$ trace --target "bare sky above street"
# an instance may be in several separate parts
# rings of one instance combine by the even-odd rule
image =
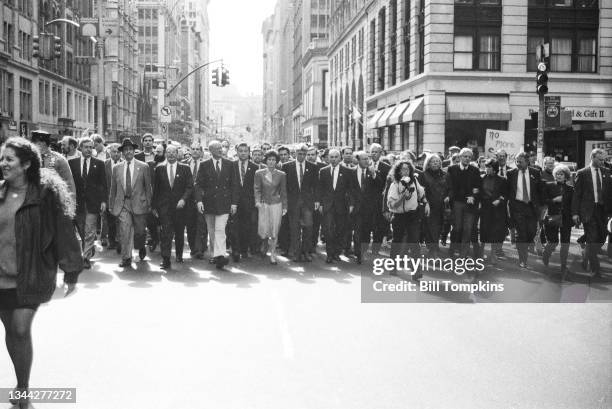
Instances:
[[[263,20],[273,13],[276,0],[211,0],[208,8],[210,23],[210,54],[211,60],[223,58],[226,66],[230,72],[230,83],[236,86],[241,94],[262,94],[263,61],[263,42],[261,32]]]

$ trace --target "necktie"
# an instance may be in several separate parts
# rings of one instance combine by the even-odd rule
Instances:
[[[303,178],[303,164],[301,163],[299,163],[299,186],[301,190],[301,186]]]
[[[87,159],[85,159],[83,160],[83,164],[82,175],[83,179],[86,179],[88,175],[87,170]]]
[[[195,180],[196,176],[197,178],[198,168],[199,162],[197,161],[195,161],[194,166],[194,172],[193,177],[195,182]]]
[[[126,182],[126,186],[125,193],[126,197],[131,198],[132,191],[132,187],[130,166],[130,161],[127,162],[127,166],[126,179],[125,177]]]
[[[365,167],[362,171],[361,184],[361,190],[364,191],[365,191],[365,186],[366,174],[366,170]]]
[[[242,186],[244,182],[245,172],[245,166],[244,162],[241,162],[241,184]]]
[[[596,171],[596,177],[597,197],[597,203],[603,203],[602,192],[602,182],[599,168],[597,168]]]
[[[173,188],[173,186],[175,178],[175,173],[174,164],[170,164],[170,187]]]
[[[529,194],[527,184],[526,176],[526,172],[524,169],[522,172],[522,177],[523,191],[522,196],[523,194],[523,202],[525,203],[529,203]]]
[[[218,177],[220,174],[220,167],[219,160],[217,160],[216,163],[216,171]]]

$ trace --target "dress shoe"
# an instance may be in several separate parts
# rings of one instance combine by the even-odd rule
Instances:
[[[232,256],[232,260],[235,262],[239,262],[240,260],[240,255],[237,253],[233,253]]]
[[[200,253],[196,253],[194,257],[195,259],[202,260],[204,259],[204,255]]]
[[[128,259],[122,260],[120,264],[119,263],[119,267],[126,268],[131,267],[132,265],[132,259],[130,258]]]
[[[222,256],[220,256],[216,258],[216,262],[215,262],[217,270],[218,269],[223,269],[223,267],[229,263],[229,261],[226,257]]]
[[[326,263],[328,264],[332,264],[333,262],[333,257],[328,256],[326,259]]]
[[[149,250],[152,252],[154,252],[157,246],[157,242],[153,241],[149,246]]]
[[[141,261],[146,257],[147,253],[146,248],[144,247],[139,250],[139,257]]]
[[[304,254],[303,257],[304,261],[308,262],[312,262],[312,256],[309,254]]]
[[[178,263],[183,263],[184,261],[182,256],[178,256],[177,255],[176,260]]]
[[[248,252],[242,252],[241,254],[240,252],[240,257],[244,259],[248,258],[249,254],[248,256]]]
[[[358,264],[362,264],[362,256],[363,255],[359,254],[357,255],[356,256],[356,263]]]
[[[332,256],[333,260],[337,261],[341,261],[339,254],[334,254],[336,255]]]
[[[84,259],[83,264],[84,269],[91,269],[91,263],[89,259]]]
[[[103,247],[107,247],[108,245],[108,241],[107,239],[103,239],[101,240],[101,244]]]
[[[171,262],[169,258],[164,257],[162,263],[160,265],[161,268],[164,269],[170,269],[171,267]]]
[[[293,257],[293,262],[302,262],[303,260],[302,256],[301,255],[297,255]]]
[[[521,262],[523,261],[519,262],[519,266],[522,268],[526,269],[527,267],[527,263],[525,262]]]

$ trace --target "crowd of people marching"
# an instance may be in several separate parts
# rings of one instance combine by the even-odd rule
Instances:
[[[612,180],[605,150],[593,149],[589,165],[573,174],[567,166],[545,157],[543,169],[535,164],[533,155],[521,153],[515,157],[515,167],[508,166],[506,153],[499,150],[494,158],[480,160],[471,149],[451,147],[447,157],[435,153],[385,155],[381,146],[373,143],[367,152],[345,148],[320,150],[303,144],[293,151],[283,146],[237,144],[231,154],[228,142],[212,141],[207,148],[155,145],[152,134],[142,136],[142,150],[129,139],[107,145],[99,134],[77,140],[68,136],[55,147],[49,133],[34,130],[30,138],[9,138],[0,149],[0,317],[6,330],[5,342],[17,375],[16,393],[27,392],[32,360],[31,323],[39,305],[50,300],[54,292],[58,267],[63,270],[66,295],[73,291],[80,271],[91,268],[99,235],[102,246],[121,254],[121,268],[131,268],[133,248],[142,260],[159,245],[164,269],[171,271],[171,249],[174,242],[176,263],[183,263],[185,230],[192,259],[203,259],[208,251],[209,261],[221,270],[229,263],[228,250],[234,262],[258,255],[277,265],[277,251],[295,262],[311,262],[321,239],[325,244],[326,263],[338,262],[342,253],[360,264],[368,252],[376,258],[384,241],[391,242],[390,256],[420,257],[425,248],[431,258],[440,256],[440,247],[449,245],[450,257],[483,258],[486,245],[491,249],[486,260],[493,265],[505,254],[502,245],[508,236],[517,247],[520,268],[527,268],[528,255],[535,242],[542,247],[542,262],[546,265],[559,244],[562,281],[568,275],[568,257],[572,228],[582,225],[585,233],[578,239],[583,255],[582,268],[601,277],[599,255],[608,239],[607,257],[612,256],[608,220],[612,212]],[[22,394],[13,399],[22,408],[30,408],[29,394]],[[423,275],[411,272],[415,281]]]

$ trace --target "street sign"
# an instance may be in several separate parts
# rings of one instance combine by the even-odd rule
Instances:
[[[545,96],[545,128],[560,128],[561,96]]]
[[[167,135],[168,129],[168,125],[164,123],[163,122],[160,126],[161,133],[165,135],[166,133]]]
[[[163,106],[160,110],[160,122],[163,123],[170,123],[171,121],[171,108],[168,106]]]

